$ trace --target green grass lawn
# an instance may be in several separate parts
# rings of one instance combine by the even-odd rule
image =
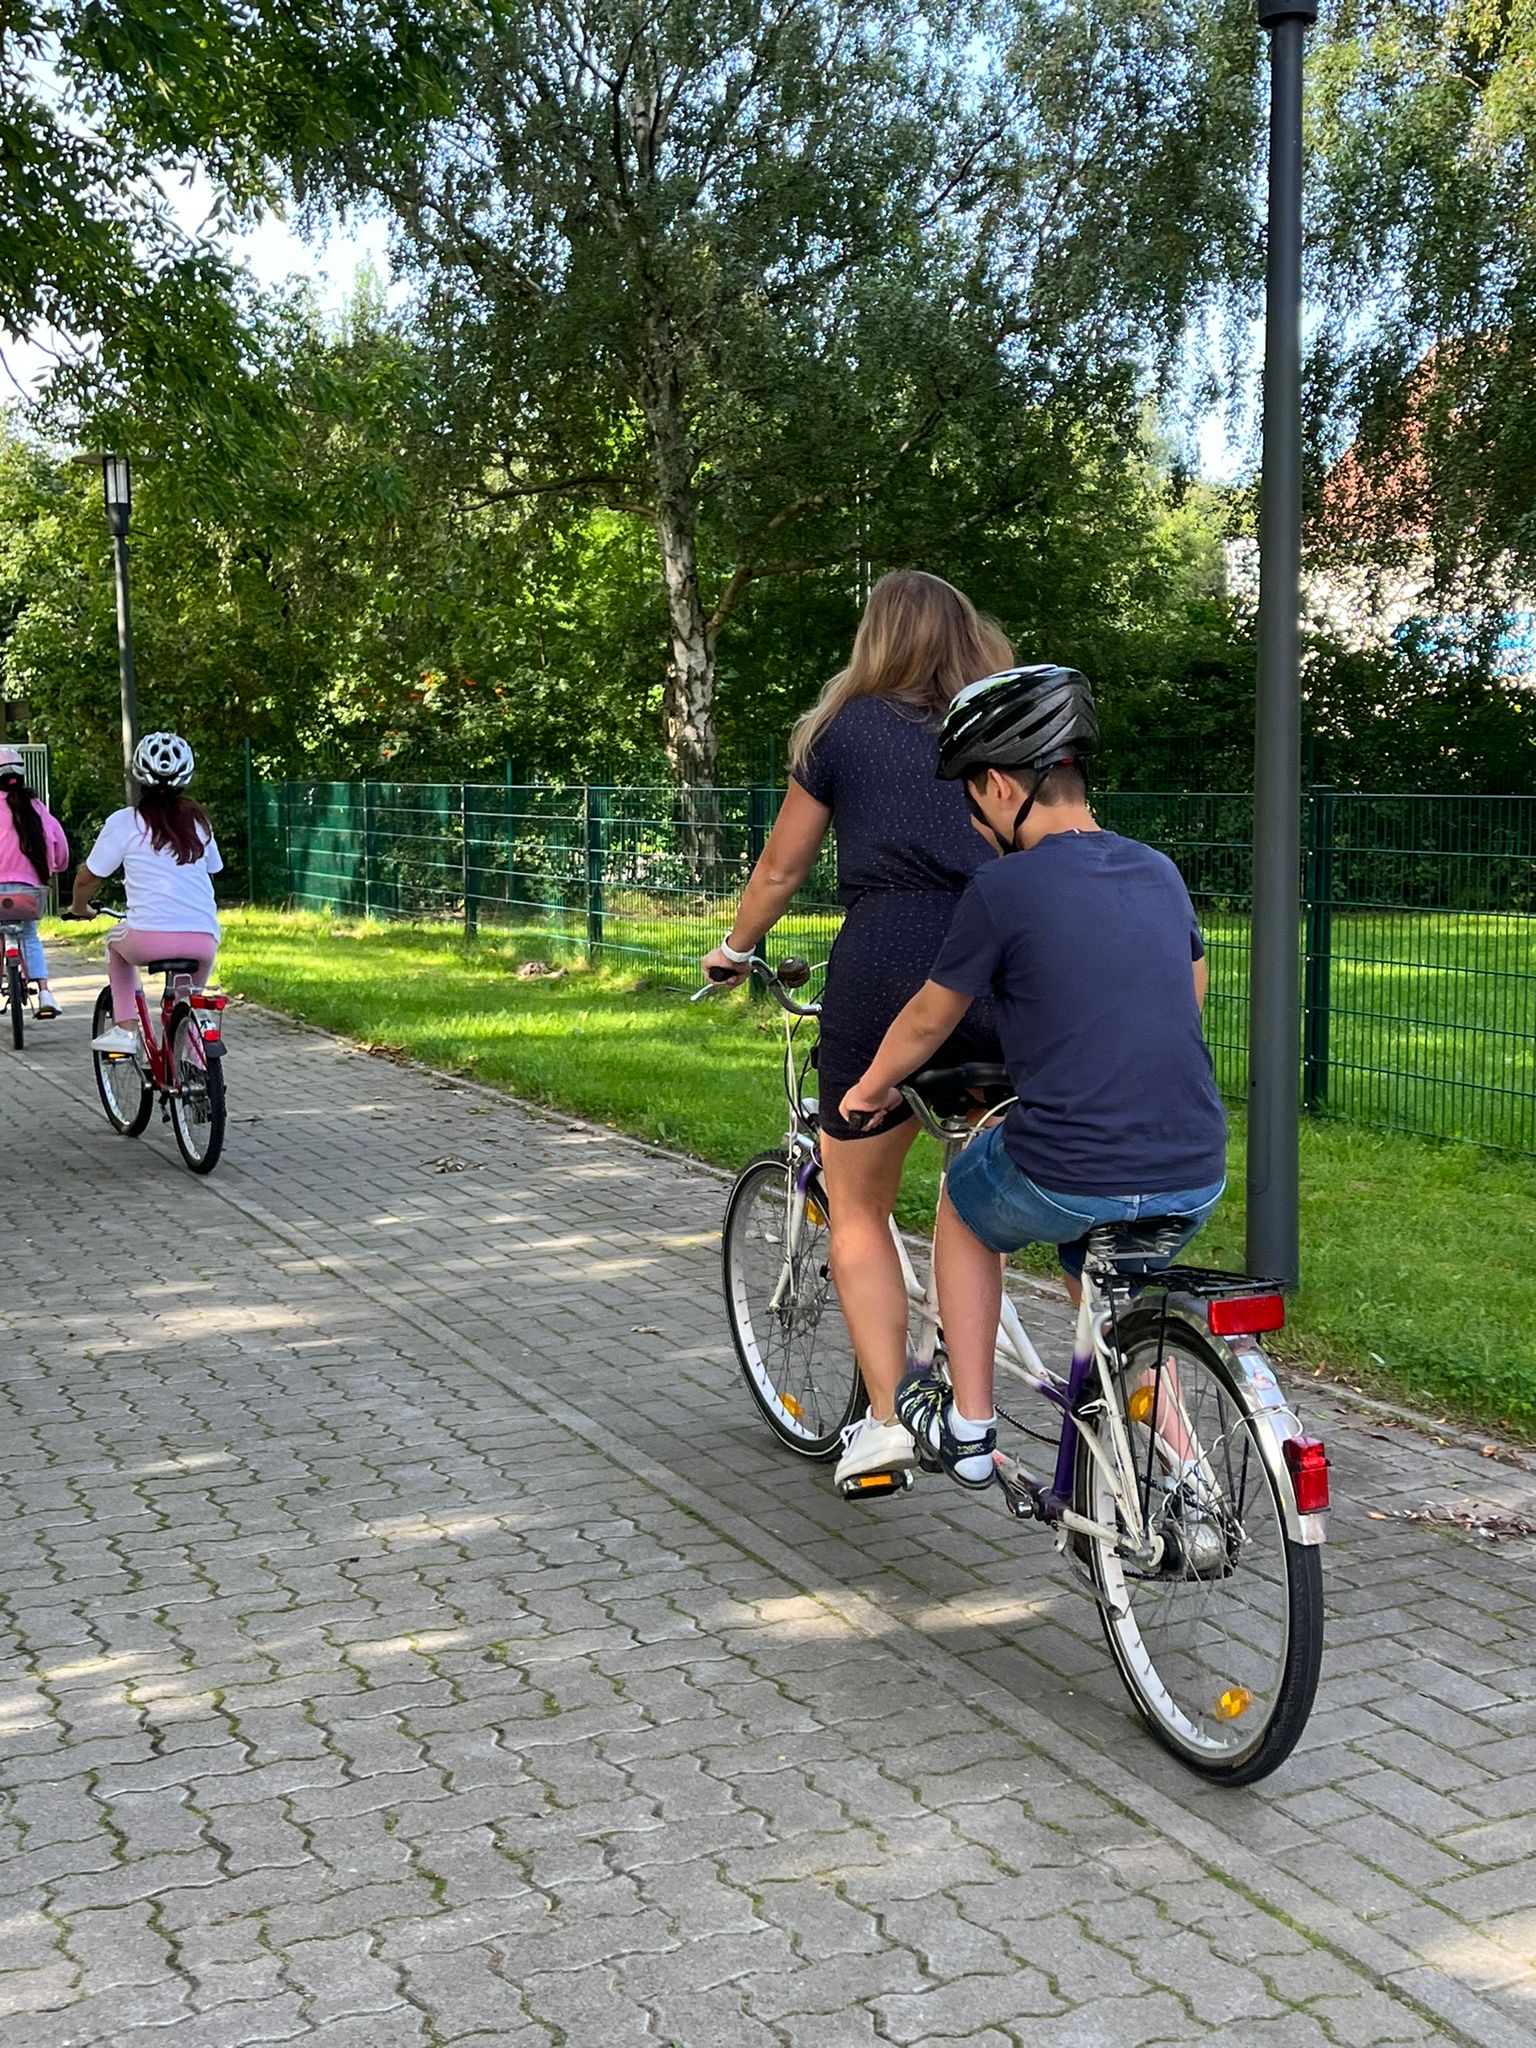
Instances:
[[[227,915],[220,971],[225,985],[323,1026],[728,1166],[773,1143],[784,1129],[778,1010],[736,994],[690,1005],[684,988],[625,970],[572,967],[559,981],[517,981],[518,963],[550,954],[547,933],[488,933],[468,944],[453,930],[339,921],[326,916],[238,910]],[[1292,1304],[1288,1343],[1292,1356],[1435,1410],[1536,1432],[1536,1164],[1479,1150],[1306,1119],[1302,1142],[1304,1286]],[[1202,1259],[1240,1268],[1243,1254],[1243,1120],[1234,1118],[1229,1195],[1199,1242]],[[931,1220],[938,1151],[920,1142],[904,1194],[902,1221],[921,1228]]]

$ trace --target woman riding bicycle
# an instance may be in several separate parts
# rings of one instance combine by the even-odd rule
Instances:
[[[0,807],[0,889],[38,890],[67,865],[70,850],[63,830],[25,780],[25,762],[18,748],[0,746],[0,792],[6,801]],[[51,992],[46,961],[34,918],[21,921],[23,959],[27,975],[37,986],[36,1015],[41,1020],[55,1018],[60,1009]]]
[[[831,1213],[831,1268],[868,1396],[868,1414],[850,1429],[834,1478],[838,1484],[861,1474],[904,1469],[913,1463],[912,1439],[896,1418],[893,1399],[906,1365],[907,1297],[888,1223],[917,1126],[904,1108],[871,1132],[853,1132],[837,1106],[868,1066],[889,1024],[923,984],[969,877],[995,854],[972,830],[960,788],[937,780],[937,731],[947,703],[963,686],[1012,663],[1004,634],[950,584],[920,571],[896,571],[874,585],[849,660],[793,730],[790,787],[724,943],[703,959],[704,970],[729,969],[736,980],[811,870],[829,828],[836,831],[839,899],[846,914],[830,960],[822,1003],[818,1059],[821,1149]],[[996,1040],[974,1013],[933,1059],[940,1064],[1000,1057]]]
[[[136,803],[110,814],[74,881],[72,911],[75,916],[94,916],[92,897],[102,881],[122,867],[128,916],[107,938],[106,957],[115,1024],[92,1041],[93,1051],[131,1054],[139,1049],[138,1014],[139,966],[169,956],[195,960],[194,980],[201,985],[209,980],[220,937],[211,879],[223,866],[207,813],[184,792],[193,775],[194,752],[179,735],[162,732],[146,735],[135,748],[131,771],[140,791]]]

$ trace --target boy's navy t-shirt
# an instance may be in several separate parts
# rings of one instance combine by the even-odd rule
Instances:
[[[1201,1030],[1191,964],[1205,952],[1195,914],[1178,868],[1158,851],[1109,831],[1057,833],[979,870],[963,894],[930,978],[947,989],[974,997],[994,995],[1004,1055],[1019,1102],[1008,1112],[1003,1137],[1008,1156],[1037,1184],[1054,1191],[1106,1195],[1183,1191],[1214,1184],[1225,1172],[1225,1118]]]

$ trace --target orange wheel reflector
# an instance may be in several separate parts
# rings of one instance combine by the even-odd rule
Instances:
[[[803,1412],[802,1404],[793,1396],[784,1393],[781,1397],[782,1406],[796,1420],[801,1419]]]
[[[1133,1391],[1127,1403],[1127,1410],[1130,1420],[1137,1424],[1146,1423],[1151,1417],[1155,1402],[1154,1390],[1149,1386],[1143,1385]]]
[[[1253,1705],[1253,1696],[1250,1690],[1241,1686],[1232,1686],[1223,1691],[1215,1705],[1215,1718],[1220,1721],[1231,1722],[1241,1717]]]
[[[806,1206],[806,1215],[813,1225],[824,1227],[827,1221],[826,1214],[815,1200],[808,1198]]]

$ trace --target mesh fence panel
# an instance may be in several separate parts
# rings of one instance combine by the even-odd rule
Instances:
[[[1312,791],[1303,814],[1303,918],[1297,937],[1304,983],[1301,1088],[1307,1107],[1362,1123],[1536,1153],[1536,799],[1357,794]],[[498,927],[557,957],[573,953],[659,978],[693,979],[698,957],[721,937],[775,816],[779,793],[765,785],[683,791],[664,786],[288,782],[259,785],[253,793],[251,838],[256,899],[346,915]],[[1211,979],[1205,1026],[1223,1091],[1237,1099],[1245,1090],[1253,805],[1245,793],[1113,792],[1095,799],[1104,825],[1163,849],[1181,867],[1205,931]],[[825,959],[839,922],[831,845],[772,938],[775,952]]]

